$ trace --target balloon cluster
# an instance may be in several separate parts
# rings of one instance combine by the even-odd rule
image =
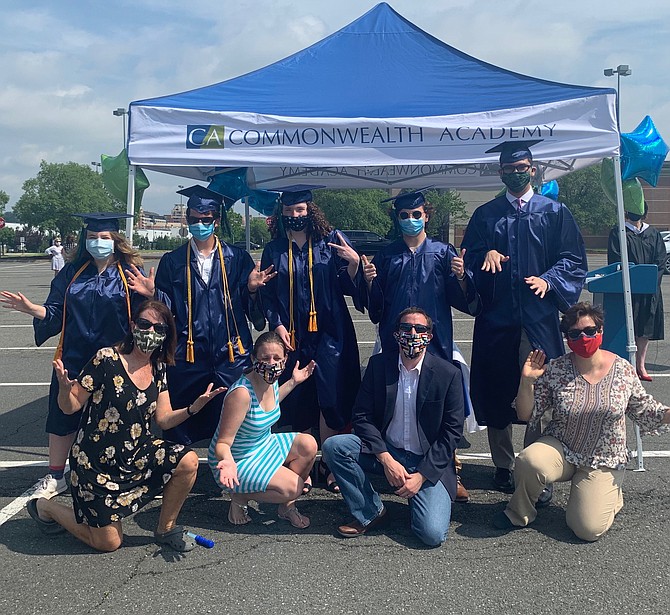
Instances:
[[[644,215],[644,198],[643,189],[639,179],[643,179],[652,186],[656,186],[664,160],[670,150],[658,132],[650,116],[646,116],[632,133],[621,133],[621,169],[624,205],[624,210],[640,215]],[[608,158],[603,160],[601,168],[601,184],[607,197],[612,203],[616,204],[616,192],[613,160]]]
[[[238,168],[225,172],[210,177],[209,189],[220,193],[232,198],[236,201],[242,198],[247,197],[249,201],[249,206],[267,216],[271,215],[274,211],[279,193],[265,190],[255,190],[250,188],[247,182],[247,168]]]

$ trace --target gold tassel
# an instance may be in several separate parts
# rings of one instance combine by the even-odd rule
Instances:
[[[315,311],[310,311],[309,315],[308,330],[310,332],[316,332],[318,331],[317,322],[317,312]]]
[[[291,330],[290,335],[290,344],[293,349],[297,348],[296,347],[296,344],[295,331],[293,330]]]
[[[229,363],[234,363],[234,352],[232,340],[227,342],[228,350]]]
[[[238,336],[237,341],[237,343],[238,351],[240,355],[244,355],[246,352],[245,348],[243,346],[240,338]]]
[[[186,361],[190,363],[194,363],[195,362],[194,351],[194,342],[190,340],[188,342],[187,340],[186,353]]]

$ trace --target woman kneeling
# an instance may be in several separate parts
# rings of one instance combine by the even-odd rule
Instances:
[[[93,548],[102,551],[114,551],[121,545],[123,536],[121,520],[147,504],[156,496],[163,493],[162,507],[155,536],[156,542],[179,551],[189,551],[196,545],[182,526],[176,526],[176,519],[195,480],[198,466],[198,455],[180,444],[171,443],[155,437],[149,430],[152,416],[160,428],[168,429],[179,424],[197,412],[211,399],[226,389],[211,386],[187,408],[172,411],[166,384],[166,363],[173,364],[176,341],[175,325],[170,311],[162,302],[148,301],[139,306],[133,315],[129,334],[117,347],[100,349],[75,380],[70,380],[61,360],[54,361],[59,387],[58,403],[62,411],[70,415],[86,405],[70,455],[71,487],[74,510],[44,498],[29,501],[27,510],[45,533],[52,534],[66,530]]]
[[[277,516],[288,521],[296,528],[303,529],[309,526],[309,519],[297,511],[294,501],[300,496],[315,459],[317,448],[316,441],[311,435],[300,433],[272,433],[271,429],[280,417],[280,402],[297,386],[311,376],[315,366],[314,360],[301,370],[297,362],[290,379],[280,386],[277,382],[286,364],[286,348],[280,336],[273,332],[266,332],[257,339],[253,351],[253,368],[234,383],[225,398],[219,425],[209,447],[209,464],[216,482],[222,489],[231,493],[231,502],[228,518],[232,524],[238,525],[250,522],[247,506],[249,500],[279,504]]]

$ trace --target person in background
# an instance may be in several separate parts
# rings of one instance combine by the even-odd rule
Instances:
[[[309,518],[299,512],[294,502],[302,493],[304,484],[313,466],[317,450],[316,440],[310,435],[302,433],[272,433],[271,428],[280,418],[280,402],[294,389],[312,375],[316,364],[312,361],[303,368],[296,362],[289,379],[279,386],[278,380],[287,363],[287,350],[280,336],[274,332],[267,332],[258,337],[254,346],[252,368],[243,374],[231,388],[226,396],[219,426],[210,444],[208,459],[215,481],[225,491],[232,495],[228,519],[234,526],[250,522],[247,505],[250,500],[278,504],[278,517],[288,521],[294,528],[305,529],[311,524]]]
[[[316,364],[313,378],[287,396],[282,405],[281,426],[290,425],[293,431],[318,430],[321,446],[332,435],[348,428],[351,421],[351,410],[360,382],[360,361],[354,328],[345,296],[352,296],[354,308],[363,312],[365,291],[359,256],[342,233],[331,228],[323,213],[314,202],[311,186],[292,186],[281,193],[275,215],[269,219],[270,231],[273,238],[263,250],[261,268],[274,268],[278,275],[261,288],[262,302],[270,329],[279,335],[290,353],[280,384],[289,380],[296,364],[306,365],[313,360]],[[327,489],[337,493],[339,489],[325,463],[319,464],[319,474]],[[310,478],[306,485],[306,492],[312,487]]]
[[[572,215],[565,205],[533,192],[531,181],[537,171],[530,148],[541,141],[507,141],[487,151],[499,152],[500,178],[507,188],[506,192],[478,208],[471,218],[462,241],[467,269],[474,272],[476,286],[482,301],[482,309],[475,320],[471,365],[471,397],[478,423],[486,426],[494,468],[493,483],[496,489],[509,493],[514,490],[513,473],[515,456],[512,438],[512,424],[519,420],[512,404],[518,387],[521,368],[531,350],[542,348],[549,358],[561,356],[564,350],[557,312],[566,310],[579,299],[587,271],[586,253],[582,236]],[[526,428],[524,444],[528,445],[541,434],[540,425],[535,429]],[[552,498],[549,485],[539,501],[546,506]]]
[[[479,297],[474,284],[472,274],[464,266],[463,253],[458,254],[453,246],[427,237],[426,227],[434,210],[421,190],[400,195],[391,199],[394,207],[392,217],[402,237],[377,253],[371,264],[363,256],[364,274],[368,289],[368,308],[371,321],[378,324],[382,351],[394,351],[397,345],[395,338],[396,315],[409,306],[417,306],[425,310],[431,317],[433,324],[432,341],[426,351],[453,363],[455,351],[451,307],[475,316],[480,308]],[[462,483],[458,472],[458,491],[455,501],[466,502],[470,499],[468,492]],[[458,470],[461,464],[456,460]]]
[[[131,288],[137,284],[139,292],[146,285],[146,296],[153,297],[155,288],[168,297],[177,326],[177,347],[174,365],[168,367],[168,386],[172,406],[187,407],[211,381],[217,386],[229,387],[251,365],[250,354],[252,340],[248,318],[259,331],[265,327],[265,321],[257,302],[259,288],[275,275],[271,268],[261,271],[246,251],[221,241],[215,233],[222,221],[222,204],[232,205],[231,199],[201,186],[197,185],[178,191],[188,199],[186,213],[191,239],[180,247],[164,255],[159,263],[154,285],[149,284],[138,274],[130,276]],[[222,401],[217,397],[197,415],[165,431],[165,437],[176,442],[190,444],[205,439],[210,440],[219,422]]]
[[[647,373],[646,360],[649,340],[664,340],[664,315],[661,285],[668,256],[662,236],[656,229],[645,222],[648,210],[646,201],[643,215],[626,210],[626,234],[629,263],[634,264],[652,264],[658,266],[658,287],[655,294],[632,294],[633,319],[637,350],[636,357],[636,367],[638,376],[641,380],[650,382],[653,378]],[[608,263],[622,262],[618,226],[610,231],[608,245]]]
[[[176,339],[175,325],[169,310],[162,302],[147,301],[133,312],[130,330],[123,341],[116,346],[100,349],[81,371],[76,380],[71,380],[61,360],[53,361],[59,384],[59,405],[66,414],[83,414],[75,442],[70,453],[71,487],[74,509],[45,498],[28,501],[28,511],[44,534],[55,534],[65,530],[98,551],[115,551],[123,541],[122,519],[143,507],[159,494],[163,494],[161,511],[155,535],[156,542],[181,552],[192,550],[196,544],[182,526],[176,525],[176,519],[195,480],[198,466],[197,454],[183,446],[157,438],[149,431],[152,418],[161,428],[168,428],[197,414],[209,401],[225,390],[209,384],[205,391],[187,408],[173,409],[170,405],[166,382],[166,364],[173,362]]]
[[[354,519],[338,527],[337,532],[344,538],[358,537],[383,524],[387,518],[386,509],[370,481],[369,474],[383,474],[397,495],[409,499],[411,531],[427,546],[436,547],[446,541],[451,515],[451,503],[456,495],[457,482],[454,464],[454,452],[462,434],[464,418],[464,401],[460,370],[452,363],[426,351],[432,336],[433,323],[429,315],[420,307],[408,307],[397,316],[395,327],[396,346],[370,358],[354,408],[353,433],[333,436],[323,445],[323,454],[341,487],[343,497]]]
[[[20,311],[33,316],[35,342],[38,347],[51,337],[61,334],[56,353],[69,373],[78,374],[90,358],[102,347],[111,346],[128,334],[133,308],[144,300],[142,295],[130,289],[128,278],[133,275],[131,270],[141,272],[142,261],[139,255],[119,232],[119,219],[129,217],[125,214],[102,212],[77,214],[84,221],[76,251],[58,276],[53,279],[49,294],[43,306],[35,304],[20,292],[0,291],[0,302],[4,307]],[[50,498],[66,490],[67,484],[64,475],[65,464],[79,424],[81,412],[63,413],[58,404],[58,380],[54,370],[50,384],[46,430],[49,435],[49,472],[38,484],[33,494],[34,498]]]
[[[505,510],[496,514],[493,520],[494,527],[507,531],[526,526],[535,520],[537,499],[547,484],[570,481],[571,485],[566,511],[567,524],[576,536],[586,541],[596,541],[606,533],[623,505],[622,485],[629,456],[626,440],[626,417],[636,422],[644,432],[653,433],[670,422],[670,409],[655,400],[645,392],[632,365],[620,357],[601,348],[604,319],[602,310],[584,301],[567,310],[561,321],[561,330],[565,336],[570,352],[545,364],[546,355],[541,349],[532,350],[524,364],[515,404],[518,417],[536,427],[543,415],[549,414],[550,421],[542,436],[519,453],[515,470],[516,488]]]
[[[54,278],[64,266],[65,262],[63,255],[63,247],[61,243],[60,237],[56,237],[53,241],[53,245],[46,249],[45,254],[51,256],[51,269],[54,271]]]

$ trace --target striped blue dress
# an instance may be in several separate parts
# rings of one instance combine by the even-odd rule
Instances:
[[[225,491],[236,493],[250,493],[266,491],[269,482],[278,469],[284,464],[297,433],[272,433],[271,428],[280,419],[279,386],[276,381],[273,385],[275,404],[271,411],[265,411],[260,405],[250,380],[243,374],[230,388],[227,395],[239,387],[245,387],[251,396],[250,405],[246,415],[236,434],[230,450],[237,465],[239,485],[231,490],[219,483],[219,472],[216,467],[219,461],[216,456],[215,449],[219,434],[219,425],[209,446],[208,462],[216,483]]]

